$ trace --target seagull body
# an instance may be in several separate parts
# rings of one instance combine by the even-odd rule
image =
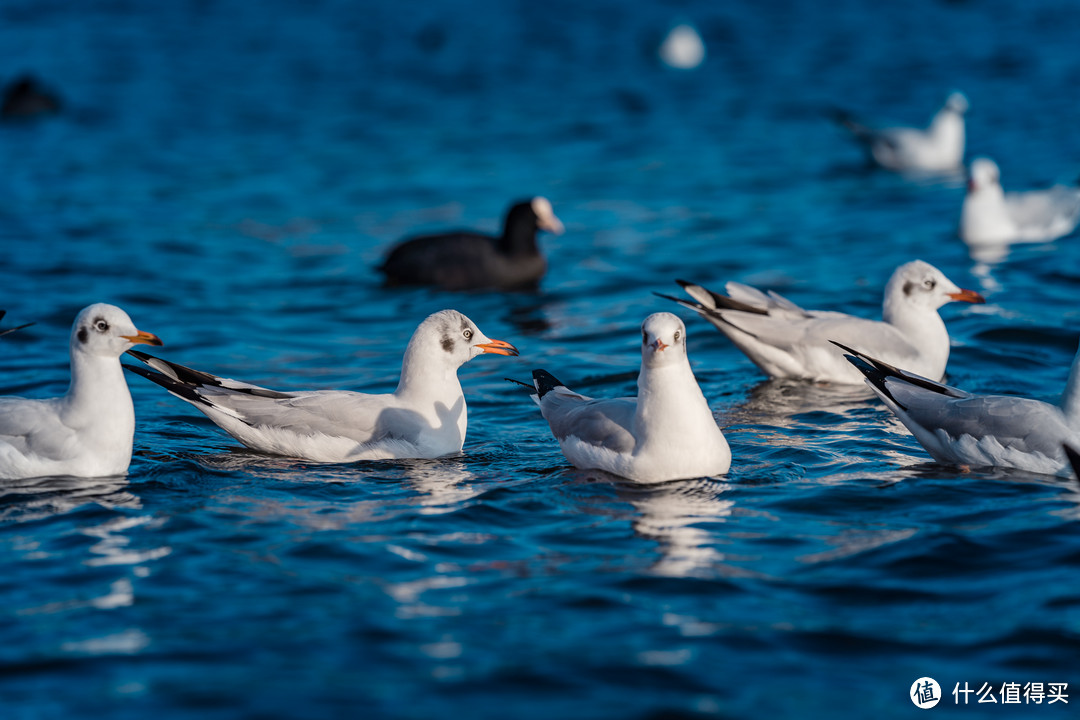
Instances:
[[[732,282],[726,284],[727,296],[712,292],[701,286],[678,281],[696,302],[668,298],[696,311],[723,333],[763,371],[771,377],[851,384],[859,384],[863,378],[828,340],[837,340],[915,369],[928,377],[943,378],[949,354],[949,335],[937,309],[949,301],[985,302],[978,293],[959,288],[933,266],[921,261],[912,261],[901,266],[894,272],[885,289],[882,321],[869,320],[837,312],[805,310],[774,292],[764,293],[752,287]]]
[[[435,458],[461,452],[467,428],[467,407],[457,375],[458,367],[480,354],[518,355],[516,348],[506,342],[488,339],[468,318],[455,310],[444,310],[427,317],[412,335],[404,355],[398,388],[391,394],[368,394],[345,391],[314,391],[280,392],[205,373],[141,353],[131,353],[149,367],[124,366],[158,384],[194,406],[245,446],[266,453],[301,458],[317,462],[345,462],[380,459]]]
[[[550,202],[542,196],[514,204],[507,213],[502,236],[496,237],[465,231],[421,236],[405,240],[392,248],[380,268],[391,284],[418,285],[434,285],[446,290],[495,289],[511,289],[535,286],[546,272],[547,264],[537,245],[536,236],[540,229],[560,235],[565,228],[553,212]]]
[[[547,372],[537,369],[533,374],[533,395],[567,459],[578,468],[602,470],[644,483],[718,475],[728,472],[731,461],[730,450],[695,379],[687,357],[683,322],[671,313],[654,313],[643,322],[642,362],[636,398],[592,399],[571,391]]]
[[[978,158],[972,162],[967,192],[962,206],[959,234],[968,245],[985,245],[1048,241],[1070,234],[1080,221],[1080,188],[1059,185],[1048,189],[1005,193],[1000,183],[1000,172],[996,163],[986,158]]]
[[[0,479],[14,479],[58,475],[85,477],[121,475],[126,473],[131,459],[135,418],[131,397],[118,357],[135,344],[163,344],[155,335],[138,331],[126,313],[117,307],[100,303],[89,306],[80,312],[73,325],[70,342],[71,384],[63,397],[40,400],[11,397],[0,398]]]
[[[1067,385],[1059,407],[1033,399],[994,395],[976,395],[920,377],[844,346],[847,358],[865,377],[867,383],[937,462],[954,465],[1009,467],[1037,473],[1065,475],[1071,472],[1062,445],[1080,443],[1080,357],[1074,360]]]
[[[963,94],[954,91],[947,99],[944,105],[935,115],[927,128],[894,127],[875,129],[855,121],[849,113],[837,110],[836,118],[866,149],[871,159],[885,169],[901,172],[923,172],[936,173],[961,170],[965,146],[965,131],[964,114],[968,108],[968,103]]]

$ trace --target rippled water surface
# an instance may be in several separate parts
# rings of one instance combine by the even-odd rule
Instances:
[[[735,453],[729,476],[644,487],[569,467],[529,399],[503,380],[542,366],[589,395],[634,393],[641,319],[674,306],[651,293],[677,293],[676,276],[718,286],[731,279],[773,288],[806,306],[876,316],[884,283],[896,265],[919,256],[987,296],[988,304],[943,309],[954,342],[949,381],[968,389],[1056,399],[1080,335],[1080,240],[1016,247],[1004,258],[974,258],[955,236],[963,179],[909,179],[867,170],[857,149],[823,118],[826,107],[843,104],[874,118],[924,124],[953,87],[969,95],[969,153],[995,157],[1008,190],[1073,181],[1080,172],[1080,8],[1065,0],[878,3],[522,3],[261,2],[76,3],[13,0],[0,5],[1,76],[31,69],[64,95],[65,112],[40,122],[0,124],[0,303],[12,322],[38,325],[0,340],[0,393],[45,397],[67,387],[67,330],[79,307],[113,301],[166,341],[162,356],[279,389],[392,390],[407,337],[427,313],[452,306],[522,350],[522,358],[481,357],[461,369],[471,420],[463,456],[431,461],[324,466],[246,453],[195,410],[139,378],[129,378],[139,419],[135,458],[127,478],[6,481],[0,488],[0,718],[205,718],[898,717],[920,712],[907,698],[916,677],[934,676],[946,695],[936,711],[954,716],[1067,717],[1080,701],[1080,486],[1072,479],[939,467],[868,392],[769,382],[715,329],[686,312],[691,362]],[[383,288],[372,267],[399,236],[456,225],[495,230],[511,199],[547,195],[568,232],[541,240],[552,267],[538,292],[508,295]],[[956,707],[952,687],[1069,681],[1070,705]],[[709,55],[697,71],[668,71],[653,60],[657,41],[679,19],[697,23]]]

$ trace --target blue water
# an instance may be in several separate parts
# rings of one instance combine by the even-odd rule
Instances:
[[[728,477],[643,487],[569,467],[529,399],[501,379],[544,367],[588,394],[632,394],[638,362],[638,325],[681,276],[716,287],[731,279],[774,288],[802,305],[875,316],[883,283],[898,264],[919,256],[988,297],[988,304],[943,309],[954,342],[949,381],[968,389],[1055,399],[1080,336],[1080,240],[1020,247],[994,264],[975,261],[955,236],[963,180],[913,180],[866,170],[860,153],[822,114],[838,103],[877,119],[924,124],[953,87],[969,95],[969,154],[995,157],[1008,189],[1073,181],[1080,173],[1078,7],[1069,0],[872,3],[860,2],[457,2],[52,2],[10,0],[0,5],[1,77],[32,70],[64,96],[64,114],[37,122],[0,124],[0,300],[9,324],[38,321],[0,346],[0,394],[57,395],[67,387],[67,329],[81,306],[113,301],[166,341],[163,357],[279,389],[392,390],[405,341],[427,313],[452,306],[523,351],[521,359],[482,357],[460,370],[471,412],[464,455],[443,460],[323,466],[247,453],[190,407],[138,378],[129,378],[139,418],[134,461],[127,478],[6,482],[0,489],[0,718],[291,718],[906,717],[921,712],[907,698],[915,678],[934,676],[946,696],[934,712],[956,717],[1074,717],[1080,693],[1080,485],[1070,479],[938,467],[880,404],[861,394],[767,381],[721,334],[686,312],[691,361],[734,451]],[[372,267],[399,236],[456,225],[495,230],[509,201],[538,194],[549,196],[568,233],[541,240],[552,267],[539,292],[509,295],[384,289]],[[1069,705],[955,705],[953,687],[1068,681]],[[710,54],[697,71],[673,72],[656,64],[653,49],[671,23],[696,22]]]

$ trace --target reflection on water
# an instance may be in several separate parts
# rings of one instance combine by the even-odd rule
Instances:
[[[632,522],[635,532],[641,536],[657,541],[660,546],[661,556],[651,569],[658,575],[680,577],[741,572],[725,564],[726,555],[715,547],[718,537],[715,527],[707,528],[702,525],[725,522],[732,514],[734,501],[721,497],[729,487],[724,483],[708,479],[697,479],[650,486],[634,486],[622,481],[617,485],[618,496],[632,504],[639,513]]]
[[[420,512],[424,514],[439,514],[453,511],[463,503],[480,495],[485,488],[469,484],[477,478],[458,460],[449,460],[418,461],[406,464],[404,470],[407,484],[419,493],[418,500],[422,507]]]
[[[123,476],[92,478],[81,478],[66,476],[57,476],[14,480],[0,480],[0,522],[29,522],[67,513],[87,503],[94,503],[106,509],[125,508],[138,509],[142,506],[139,497],[130,491],[127,478]]]
[[[796,416],[804,413],[827,412],[840,414],[863,405],[875,398],[874,392],[864,385],[849,385],[830,383],[817,383],[786,379],[770,379],[760,383],[751,389],[745,401],[735,405],[728,411],[726,420],[731,424],[765,425],[784,428],[802,423]]]

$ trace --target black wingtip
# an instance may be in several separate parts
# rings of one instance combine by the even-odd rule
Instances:
[[[154,359],[154,357],[146,353],[132,349],[128,349],[127,353],[143,362],[147,362],[149,360]]]
[[[532,384],[524,382],[511,378],[502,378],[507,382],[521,386],[527,388],[531,392],[535,392],[535,388]]]
[[[154,370],[145,367],[122,363],[125,369],[143,377],[159,385],[175,395],[192,403],[215,407],[199,394],[195,387],[174,379]]]
[[[557,387],[564,386],[562,382],[546,371],[541,369],[533,370],[533,378],[535,390],[538,395],[541,399],[549,392]]]
[[[667,295],[659,292],[653,291],[654,295],[660,298],[675,302],[688,307],[689,303],[685,299],[677,298],[673,296]]]
[[[1064,443],[1063,448],[1073,470],[1074,476],[1075,479],[1080,480],[1080,453],[1070,445]]]

